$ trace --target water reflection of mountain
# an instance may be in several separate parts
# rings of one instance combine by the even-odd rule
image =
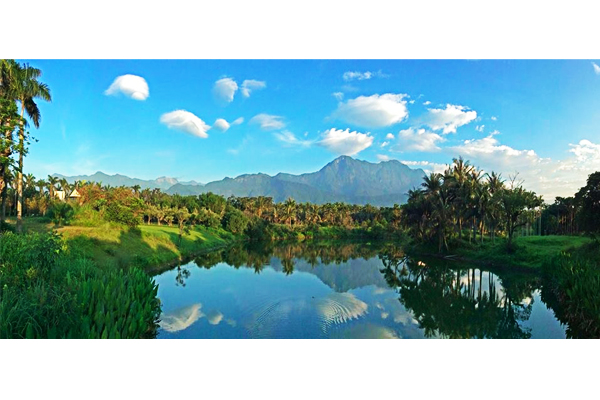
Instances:
[[[454,262],[407,257],[401,248],[390,243],[303,242],[305,243],[245,244],[200,256],[194,261],[198,267],[210,269],[218,264],[235,268],[253,269],[256,274],[261,275],[267,266],[287,283],[263,289],[254,288],[272,297],[251,314],[256,318],[256,324],[250,323],[247,328],[253,337],[291,337],[313,325],[315,321],[308,317],[316,312],[322,320],[351,322],[349,324],[336,322],[326,329],[328,335],[340,337],[439,337],[462,338],[528,338],[532,336],[531,317],[534,303],[540,300],[541,278],[534,274],[500,272],[496,274]],[[334,291],[332,295],[343,296],[326,299],[323,294],[307,296],[293,286],[301,276],[298,272],[311,274]],[[560,334],[561,329],[551,313],[543,306],[537,308],[539,313],[550,313],[548,317],[534,319],[539,323],[543,320],[550,328],[538,327],[538,336],[551,331]],[[285,291],[276,295],[271,293],[276,287],[292,289],[293,293]],[[178,284],[190,274],[178,273]],[[284,275],[293,275],[288,281]]]
[[[261,272],[264,267],[269,266],[279,272],[291,274],[295,271],[306,272],[315,275],[325,284],[337,292],[343,293],[356,288],[374,285],[383,288],[388,288],[387,283],[380,272],[381,261],[376,257],[383,244],[321,242],[319,243],[297,243],[272,245],[246,244],[201,256],[195,259],[195,263],[199,266],[209,268],[219,263],[224,262],[237,268],[245,267],[254,268],[257,273]]]

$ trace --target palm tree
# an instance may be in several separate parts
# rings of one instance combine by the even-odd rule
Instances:
[[[25,189],[28,189],[33,188],[36,186],[36,182],[35,177],[33,174],[30,173],[25,176]]]
[[[457,194],[454,200],[458,203],[456,208],[457,212],[459,239],[462,239],[462,230],[464,217],[465,207],[467,200],[466,185],[469,175],[473,169],[469,162],[463,160],[462,156],[457,159],[453,159],[453,166],[451,170],[452,177],[456,185]]]
[[[139,193],[141,188],[141,186],[136,184],[131,187],[136,197],[139,197]]]
[[[62,178],[59,182],[60,186],[62,191],[64,191],[64,199],[67,200],[70,193],[70,187],[71,187],[68,182],[65,178]]]
[[[58,178],[50,175],[48,175],[48,183],[47,185],[50,197],[53,201],[55,195],[55,191],[57,187],[59,180]]]
[[[36,182],[36,186],[38,187],[40,196],[41,198],[44,194],[44,189],[47,185],[47,182],[43,179],[41,179]]]
[[[17,231],[22,233],[22,214],[23,192],[23,159],[25,151],[25,122],[24,115],[26,112],[36,128],[39,128],[41,115],[35,99],[39,98],[46,101],[51,101],[51,96],[49,86],[37,80],[41,75],[42,71],[27,64],[22,66],[17,64],[15,84],[13,95],[15,99],[19,101],[21,105],[21,118],[19,130],[19,161],[17,181]]]
[[[282,216],[281,216],[283,220],[287,225],[291,226],[292,222],[294,222],[295,224],[296,218],[296,203],[294,199],[290,198],[288,198],[282,205],[282,212],[283,210]]]

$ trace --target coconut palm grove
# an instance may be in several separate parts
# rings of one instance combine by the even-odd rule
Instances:
[[[276,115],[265,112],[283,102],[262,103],[272,87],[269,75],[259,77],[260,70],[232,62],[227,76],[223,62],[178,63],[184,76],[193,67],[218,70],[210,79],[203,74],[206,103],[201,108],[175,103],[146,121],[143,112],[129,107],[157,107],[152,96],[162,96],[170,85],[159,79],[151,61],[137,65],[149,78],[129,73],[135,63],[87,61],[108,71],[123,70],[89,102],[97,118],[117,123],[99,126],[96,137],[83,122],[75,128],[67,121],[80,119],[71,111],[90,84],[86,75],[77,75],[84,62],[44,62],[1,59],[0,70],[0,338],[87,338],[91,339],[190,338],[600,338],[600,169],[588,158],[599,146],[584,138],[569,147],[576,158],[550,161],[534,152],[499,143],[506,140],[494,127],[501,117],[414,93],[396,94],[395,71],[417,68],[412,62],[384,63],[378,70],[373,62],[325,65],[338,79],[323,97],[306,101],[306,113],[331,125],[327,130],[299,123],[283,104]],[[263,60],[275,81],[286,68],[306,85],[303,68],[313,64]],[[103,136],[130,132],[133,144],[121,136],[122,146],[131,156],[113,155]],[[336,102],[328,115],[316,115],[325,102]],[[156,135],[156,148],[147,148],[146,137]],[[476,139],[457,139],[471,127]],[[65,85],[59,76],[72,73],[72,84]],[[286,92],[284,80],[273,85],[280,94]],[[65,154],[57,140],[73,147]],[[314,85],[323,86],[327,77],[320,75]],[[211,126],[199,118],[218,117]]]

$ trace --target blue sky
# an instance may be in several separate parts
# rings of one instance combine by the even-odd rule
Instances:
[[[374,162],[396,159],[429,171],[439,169],[460,154],[485,170],[496,170],[507,176],[517,171],[526,184],[549,200],[556,195],[569,195],[586,181],[587,174],[600,169],[600,67],[591,60],[553,61],[434,60],[422,61],[385,60],[275,61],[244,60],[212,61],[203,60],[177,61],[92,60],[86,61],[26,60],[43,71],[42,80],[51,86],[53,103],[40,103],[42,120],[40,128],[30,130],[39,141],[32,144],[25,165],[26,171],[40,177],[55,173],[68,175],[93,173],[99,170],[147,179],[163,176],[206,182],[247,173],[313,172],[343,153]]]

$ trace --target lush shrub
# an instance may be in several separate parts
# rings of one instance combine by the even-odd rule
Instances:
[[[196,221],[200,224],[207,227],[213,228],[217,228],[221,226],[221,217],[217,214],[206,208],[201,208],[195,217]]]
[[[584,338],[582,337],[600,338],[600,265],[590,257],[582,257],[565,253],[563,253],[544,266],[546,285],[552,290],[558,301],[560,306],[556,311],[558,317],[569,325],[567,332],[570,336]]]
[[[0,221],[0,233],[3,232],[14,232],[16,231],[14,227],[6,222],[7,221]]]
[[[224,229],[234,234],[240,234],[244,232],[248,226],[249,222],[249,218],[245,216],[245,214],[238,210],[232,207],[228,207],[228,208],[224,215],[222,222]]]
[[[105,270],[97,267],[90,260],[68,257],[59,236],[51,234],[20,235],[4,234],[0,236],[0,338],[140,338],[155,337],[160,313],[160,302],[156,297],[157,287],[152,278],[137,269],[120,270],[112,269]]]
[[[59,226],[68,224],[71,220],[74,214],[73,207],[68,203],[60,201],[52,203],[48,211],[48,216],[55,225]]]
[[[85,205],[80,207],[76,207],[72,223],[77,226],[94,227],[105,225],[106,221],[103,216],[102,213],[93,207],[88,205]]]
[[[142,223],[141,218],[135,209],[131,207],[115,201],[110,203],[106,208],[105,216],[108,221],[114,222],[126,225],[132,227],[134,227]]]

